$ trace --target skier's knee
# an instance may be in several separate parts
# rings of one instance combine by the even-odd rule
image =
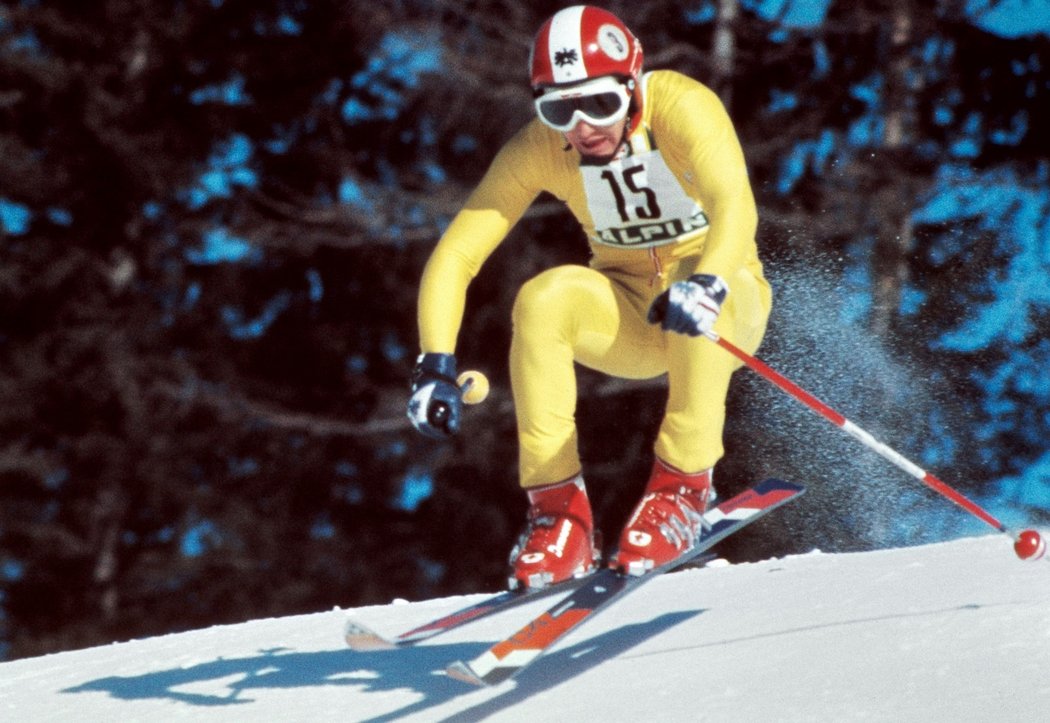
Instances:
[[[580,267],[568,266],[560,266],[545,271],[527,281],[521,288],[515,300],[512,316],[516,329],[520,327],[549,327],[573,312],[575,289],[579,284],[578,276]]]

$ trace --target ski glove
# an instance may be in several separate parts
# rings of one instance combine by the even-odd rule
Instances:
[[[692,336],[699,336],[710,332],[716,321],[729,289],[721,277],[708,274],[695,274],[685,280],[674,283],[655,299],[649,310],[648,322],[661,325],[662,329]]]
[[[441,353],[426,353],[419,356],[412,374],[411,393],[406,414],[415,428],[424,435],[436,439],[445,439],[458,433],[462,408],[461,390],[456,382],[456,361],[454,355]]]

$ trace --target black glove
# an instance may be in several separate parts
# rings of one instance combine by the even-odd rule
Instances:
[[[412,375],[411,389],[412,393],[408,403],[407,414],[414,427],[424,435],[437,439],[445,439],[458,432],[462,407],[461,391],[456,381],[456,361],[454,355],[439,353],[427,353],[419,356]]]
[[[691,336],[699,336],[712,330],[728,291],[728,287],[720,277],[708,274],[696,274],[683,281],[676,282],[656,298],[650,308],[647,321],[654,324],[661,324],[663,329]]]

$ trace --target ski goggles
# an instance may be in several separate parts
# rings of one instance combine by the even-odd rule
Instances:
[[[626,115],[630,102],[630,93],[624,85],[613,77],[603,77],[591,82],[567,88],[550,89],[535,99],[535,107],[540,120],[545,124],[555,130],[565,132],[570,131],[581,120],[595,126],[609,126],[618,121]]]

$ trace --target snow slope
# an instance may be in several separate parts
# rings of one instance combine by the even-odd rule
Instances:
[[[470,658],[541,610],[542,602],[475,623],[411,649],[357,654],[343,647],[340,630],[348,614],[392,635],[479,596],[343,610],[221,627],[0,664],[0,719],[15,721],[386,721],[391,720],[606,721],[1034,721],[1050,719],[1050,565],[1016,561],[1006,537],[997,535],[926,546],[855,554],[812,554],[758,563],[689,570],[662,577],[572,634],[532,669],[495,689],[475,690],[440,673],[451,659]]]

